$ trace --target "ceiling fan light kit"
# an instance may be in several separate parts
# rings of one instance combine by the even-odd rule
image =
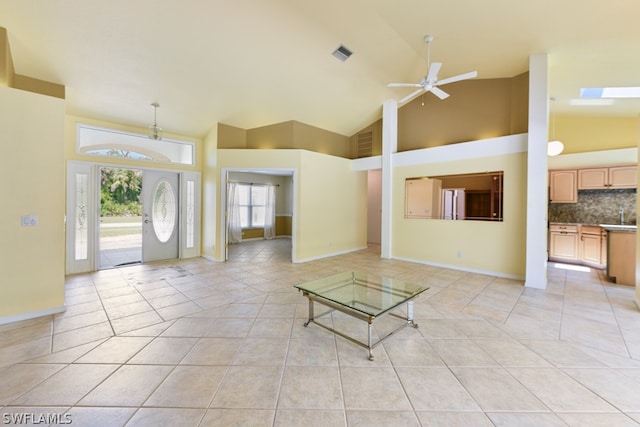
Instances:
[[[449,97],[449,94],[439,88],[439,86],[459,81],[477,77],[477,71],[462,74],[440,80],[438,80],[438,74],[442,64],[438,62],[430,63],[430,45],[434,38],[432,35],[427,35],[423,38],[427,46],[427,75],[421,79],[419,83],[390,83],[387,87],[411,87],[420,88],[398,101],[401,104],[413,98],[422,92],[431,92],[440,99],[443,100]]]

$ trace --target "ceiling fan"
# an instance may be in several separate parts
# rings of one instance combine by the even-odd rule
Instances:
[[[392,83],[388,84],[388,87],[416,87],[421,88],[399,100],[400,105],[423,91],[432,93],[441,99],[446,99],[450,95],[438,87],[439,86],[459,81],[477,77],[477,71],[474,71],[439,80],[437,76],[442,64],[438,62],[430,63],[430,45],[434,38],[432,35],[427,35],[424,39],[427,45],[427,64],[428,74],[421,79],[419,83]]]

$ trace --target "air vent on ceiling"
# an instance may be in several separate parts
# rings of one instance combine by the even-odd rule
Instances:
[[[343,62],[347,60],[352,54],[353,52],[347,48],[343,45],[340,45],[337,49],[333,51],[332,55]]]

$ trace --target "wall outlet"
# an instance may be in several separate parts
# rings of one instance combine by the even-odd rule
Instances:
[[[23,215],[21,218],[21,224],[23,227],[26,226],[36,226],[38,223],[38,216],[36,215]]]
[[[459,258],[463,258],[463,252],[459,250],[457,253],[457,257]]]

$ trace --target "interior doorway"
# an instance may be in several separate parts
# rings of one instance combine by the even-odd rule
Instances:
[[[224,230],[222,243],[224,260],[234,262],[259,262],[272,259],[294,260],[295,247],[294,230],[295,182],[293,169],[244,169],[240,170],[226,169],[223,172],[223,182],[227,183],[223,191],[224,209]]]

